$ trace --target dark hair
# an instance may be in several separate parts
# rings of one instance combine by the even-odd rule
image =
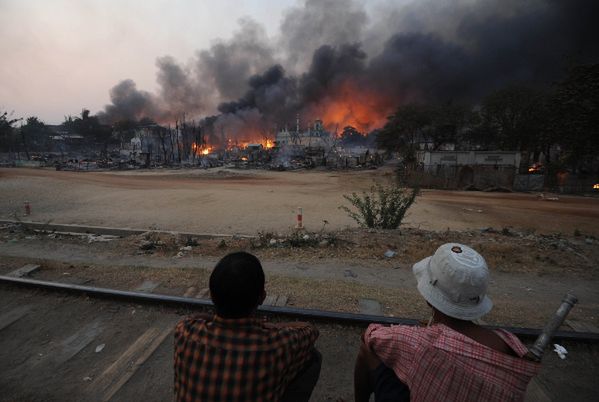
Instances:
[[[209,286],[212,300],[216,308],[216,311],[219,316],[227,318],[239,318],[249,316],[258,304],[264,291],[265,278],[263,270],[259,260],[254,255],[244,252],[236,252],[227,255],[220,260],[215,267],[210,277]]]

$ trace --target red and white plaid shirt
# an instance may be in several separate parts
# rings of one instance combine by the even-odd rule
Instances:
[[[489,348],[458,332],[442,324],[438,324],[428,327],[416,327],[397,325],[390,327],[372,323],[367,329],[364,336],[365,343],[379,358],[384,364],[393,370],[400,380],[409,387],[411,401],[518,401],[523,400],[528,382],[540,370],[540,365],[522,358],[528,350],[515,335],[503,330],[495,331],[519,357],[511,356]]]

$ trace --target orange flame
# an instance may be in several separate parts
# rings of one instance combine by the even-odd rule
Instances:
[[[367,133],[374,129],[382,127],[385,124],[387,116],[391,113],[392,109],[387,101],[372,91],[358,88],[356,84],[346,81],[330,96],[320,102],[313,110],[314,114],[321,117],[329,131],[336,131],[339,136],[344,127],[351,126],[363,133]]]
[[[200,145],[197,144],[193,142],[191,147],[193,152],[197,155],[208,155],[213,151],[213,147],[204,144]]]

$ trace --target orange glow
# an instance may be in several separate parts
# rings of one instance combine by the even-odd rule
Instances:
[[[540,173],[543,166],[541,164],[535,163],[533,165],[528,168],[528,172],[531,173]]]
[[[268,138],[263,137],[258,133],[250,134],[244,133],[243,139],[234,141],[231,139],[227,139],[225,147],[227,150],[231,150],[234,148],[245,149],[251,144],[260,144],[265,149],[272,149],[274,146],[274,141]]]
[[[595,189],[599,190],[599,183],[595,184],[594,183],[593,189]]]
[[[315,115],[320,117],[326,125],[327,130],[333,132],[337,129],[337,135],[340,135],[344,127],[348,126],[352,126],[362,133],[367,133],[384,125],[388,116],[392,110],[387,101],[383,98],[371,91],[359,88],[352,82],[346,80],[333,94],[322,101],[315,107],[313,111]]]
[[[242,161],[246,161],[249,159],[246,157],[242,157],[241,159]]]
[[[192,150],[197,156],[202,155],[208,155],[213,151],[213,147],[208,146],[204,144],[203,145],[199,145],[195,143],[192,143],[192,147],[191,145]]]

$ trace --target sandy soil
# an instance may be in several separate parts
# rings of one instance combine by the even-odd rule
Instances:
[[[16,224],[0,229],[0,273],[8,272],[27,263],[37,263],[42,267],[32,275],[37,279],[76,283],[127,290],[134,289],[147,279],[159,284],[156,293],[182,295],[191,286],[199,289],[208,288],[208,276],[219,258],[231,251],[246,250],[260,257],[267,276],[267,293],[288,296],[288,306],[338,311],[359,312],[359,300],[365,298],[380,302],[382,314],[424,320],[431,313],[417,291],[411,268],[413,264],[431,253],[442,243],[453,241],[470,244],[485,256],[491,271],[490,295],[496,305],[484,321],[503,325],[541,327],[553,313],[565,293],[572,292],[581,300],[571,314],[571,319],[599,326],[599,258],[597,241],[584,236],[530,235],[512,231],[490,232],[433,232],[407,228],[401,232],[356,230],[310,235],[328,239],[325,245],[322,240],[288,243],[293,237],[278,238],[275,244],[264,238],[246,239],[194,239],[179,235],[150,233],[98,243],[90,243],[86,235],[43,234],[32,232]],[[382,256],[387,249],[394,249],[398,254],[391,258]],[[141,249],[152,239],[153,249]]]
[[[310,230],[319,231],[327,220],[327,229],[334,230],[357,226],[338,206],[348,204],[341,195],[366,190],[375,182],[387,182],[394,177],[390,167],[376,170],[360,171],[306,171],[286,172],[227,170],[223,169],[197,170],[102,172],[61,172],[45,169],[0,169],[0,218],[14,218],[15,214],[22,215],[24,201],[30,201],[32,208],[31,220],[106,226],[145,228],[198,232],[254,234],[258,231],[286,231],[294,226],[298,206],[303,208],[305,226]],[[539,200],[536,194],[464,192],[424,190],[406,219],[406,226],[432,230],[456,230],[511,227],[544,233],[559,232],[571,234],[576,230],[588,234],[599,235],[599,198],[560,196],[558,201]]]

